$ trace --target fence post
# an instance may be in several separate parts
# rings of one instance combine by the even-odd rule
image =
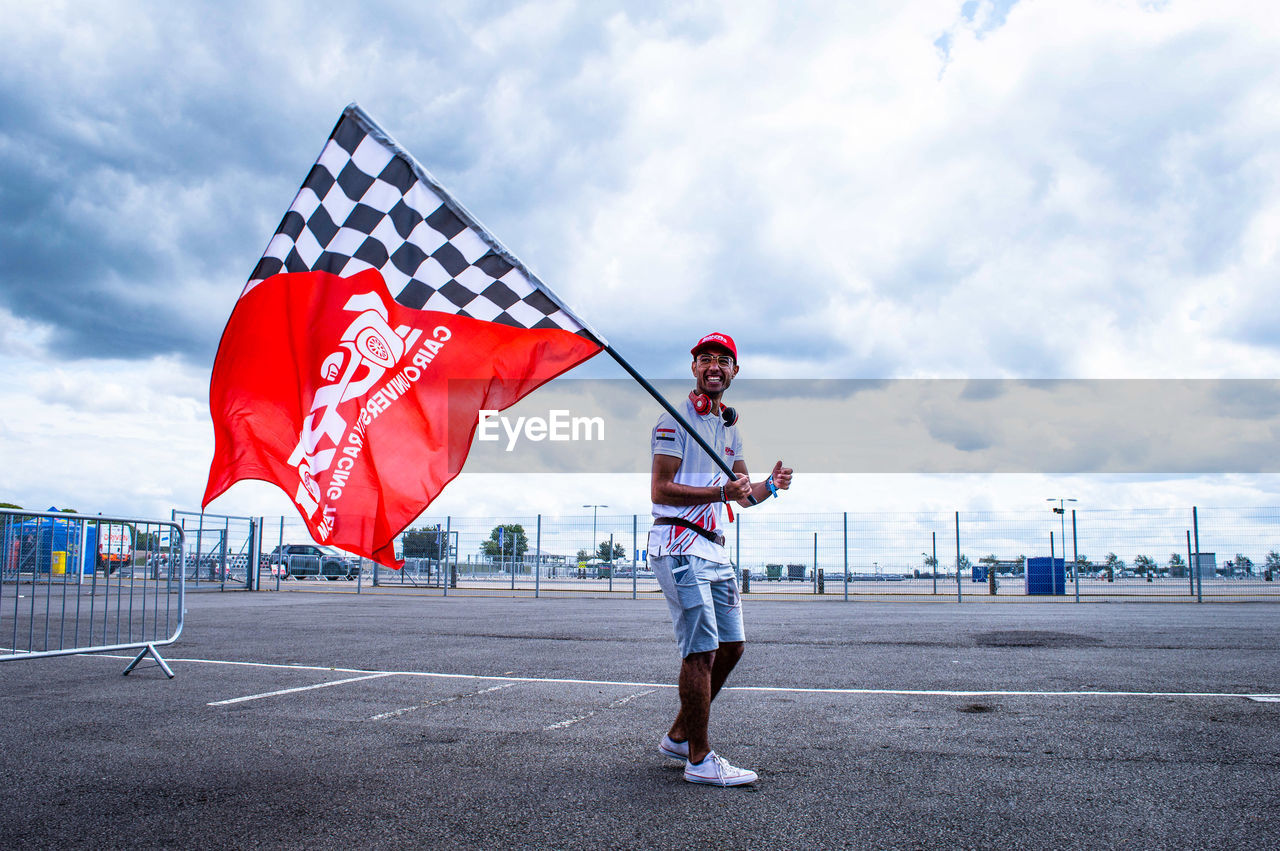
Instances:
[[[197,589],[199,585],[199,570],[203,536],[203,524],[204,514],[202,510],[199,516],[197,533],[196,550],[194,565],[194,576]],[[99,524],[98,534],[101,535],[101,528]]]
[[[936,531],[931,531],[932,547],[932,557],[931,572],[933,579],[933,594],[937,595],[937,581],[938,567],[936,541]]]
[[[848,533],[847,512],[843,513],[843,598],[846,603],[848,600],[848,588],[849,578],[848,555]]]
[[[613,560],[615,543],[614,542],[614,534],[611,530],[609,544],[608,579],[608,591],[612,593],[614,567]]]
[[[1052,593],[1056,594],[1056,568],[1054,562],[1056,556],[1054,544],[1054,533],[1051,529],[1049,533],[1050,551],[1050,573],[1052,578]],[[1064,568],[1065,566],[1065,543],[1064,545]]]
[[[220,558],[220,590],[225,590],[226,581],[229,569],[227,560],[227,556],[229,536],[229,517],[224,517],[224,525]]]
[[[742,511],[733,516],[733,548],[737,557],[737,568],[739,572],[746,571],[746,578],[742,582],[742,590],[749,591],[751,586],[751,571],[742,560]]]
[[[822,590],[818,581],[818,532],[814,532],[813,537],[813,594],[822,594]]]
[[[444,589],[443,596],[448,596],[448,589],[455,576],[454,569],[450,557],[451,516],[446,516],[445,551],[445,572],[442,580],[442,584]]]
[[[1079,604],[1080,600],[1078,565],[1078,544],[1077,531],[1076,510],[1072,510],[1072,529],[1073,551],[1072,571],[1075,590],[1075,602]],[[1065,555],[1065,541],[1064,543],[1064,557]]]
[[[1192,548],[1191,531],[1186,529],[1186,534],[1188,558],[1188,567],[1190,587],[1190,595],[1195,595],[1195,577],[1191,570],[1198,570],[1198,559],[1193,558],[1192,553]]]
[[[540,577],[541,555],[541,515],[537,514],[537,520],[536,543],[535,564],[534,568],[535,574],[535,598],[540,597]]]
[[[750,572],[748,567],[744,563],[742,558],[741,543],[741,527],[744,515],[741,513],[735,514],[735,544],[736,562],[739,573],[742,593],[750,593]]]
[[[632,599],[637,599],[637,587],[639,564],[640,564],[638,542],[638,516],[633,513],[633,547],[632,551],[634,556],[632,571]]]
[[[1198,532],[1198,508],[1193,505],[1193,524],[1195,548],[1195,578],[1197,602],[1203,603],[1202,590],[1202,572],[1199,560],[1200,554],[1200,546]]]
[[[281,514],[279,525],[277,556],[279,560],[279,564],[275,570],[276,586],[275,591],[280,591],[281,571],[285,564],[283,553],[283,524],[284,516]]]
[[[962,602],[961,560],[960,537],[959,512],[955,511],[955,518],[956,546],[956,562],[957,596],[957,602]]]
[[[259,541],[261,519],[251,517],[249,521],[250,527],[250,536],[246,578],[249,591],[259,591],[259,575],[260,548]]]

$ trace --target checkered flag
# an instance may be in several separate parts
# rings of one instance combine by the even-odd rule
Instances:
[[[357,105],[348,105],[245,288],[245,293],[275,273],[321,271],[344,277],[372,268],[379,270],[398,303],[411,308],[440,311],[527,329],[563,329],[603,343],[603,338],[578,317],[443,189],[441,185]]]
[[[253,272],[224,329],[210,382],[210,406],[215,442],[204,506],[242,479],[273,482],[291,497],[314,539],[398,567],[394,539],[462,472],[482,410],[505,410],[542,385],[601,352],[607,344],[476,221],[408,154],[354,104],[347,107]]]

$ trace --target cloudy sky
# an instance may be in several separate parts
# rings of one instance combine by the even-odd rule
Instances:
[[[1280,25],[1269,3],[1093,0],[917,0],[859,3],[676,2],[28,3],[0,0],[5,45],[0,90],[0,502],[150,516],[198,507],[213,449],[206,390],[218,339],[236,298],[345,104],[357,101],[539,275],[648,376],[685,376],[690,342],[714,327],[738,339],[744,374],[757,378],[1273,378],[1280,374],[1277,247],[1280,243]],[[1123,504],[1280,504],[1275,475],[1162,475],[870,477],[795,490],[793,510],[1033,505],[1069,491],[1098,507]],[[588,502],[646,511],[644,477],[529,474],[515,486],[499,476],[463,475],[436,506],[461,513],[528,512],[531,491],[546,510],[567,511]],[[210,509],[234,514],[291,512],[289,500],[265,486],[239,484]],[[575,375],[611,379],[622,372],[599,357]],[[851,437],[796,410],[796,429]]]

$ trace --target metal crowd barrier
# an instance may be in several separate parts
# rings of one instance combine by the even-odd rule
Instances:
[[[149,654],[169,678],[175,676],[156,648],[174,643],[182,632],[185,612],[184,537],[182,528],[174,522],[68,513],[0,509],[0,661],[89,653],[140,650],[123,672],[126,676]]]

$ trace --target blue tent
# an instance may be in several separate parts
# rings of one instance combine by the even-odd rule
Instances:
[[[28,519],[9,523],[4,530],[3,551],[6,559],[12,559],[15,563],[7,566],[26,572],[50,574],[52,570],[53,552],[67,553],[67,574],[75,574],[75,566],[71,559],[80,549],[82,521],[55,517],[33,517]],[[96,549],[96,530],[91,526],[88,531],[88,539],[80,566],[82,572],[91,573],[94,568],[93,554]],[[58,512],[57,507],[49,507],[48,512]]]

